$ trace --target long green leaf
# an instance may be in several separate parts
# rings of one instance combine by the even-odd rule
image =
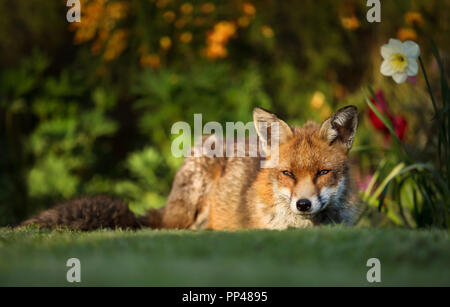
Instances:
[[[410,165],[404,168],[398,172],[393,176],[392,176],[386,184],[380,196],[379,203],[379,209],[381,209],[383,203],[388,190],[389,185],[393,179],[404,174],[413,170],[417,170],[424,169],[428,170],[434,177],[437,182],[438,182],[442,189],[443,197],[448,199],[449,191],[448,187],[441,177],[431,165],[427,164],[419,163],[415,163],[417,164]],[[446,219],[447,219],[448,212],[444,212]],[[424,195],[421,190],[421,192],[424,197],[428,197],[428,195]],[[418,187],[421,188],[419,184],[418,183]]]
[[[392,136],[395,140],[397,145],[399,145],[403,150],[407,157],[407,152],[405,147],[404,145],[398,137],[393,128],[390,119],[386,116],[380,113],[379,111],[369,98],[363,89],[363,92],[366,102],[370,108],[383,123],[387,128]],[[377,102],[380,103],[378,99],[373,91],[373,89],[369,86],[368,88],[370,93]]]

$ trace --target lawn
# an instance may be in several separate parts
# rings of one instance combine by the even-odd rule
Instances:
[[[210,286],[301,286],[324,285],[374,285],[366,281],[367,259],[377,257],[381,262],[381,285],[391,286],[408,285],[441,285],[450,286],[450,241],[447,231],[425,230],[350,228],[335,226],[301,230],[271,231],[259,230],[232,232],[192,231],[156,231],[152,230],[128,231],[102,230],[88,233],[31,229],[16,231],[6,228],[0,229],[0,285],[18,285],[61,286],[74,285],[66,281],[66,260],[75,256],[81,260],[81,285]]]

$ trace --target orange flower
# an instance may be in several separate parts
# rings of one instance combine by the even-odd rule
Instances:
[[[170,37],[166,36],[165,36],[160,39],[160,45],[163,50],[166,50],[170,48],[172,43]]]
[[[225,47],[221,44],[217,43],[212,43],[211,45],[210,43],[206,49],[206,56],[211,59],[221,58],[225,58],[227,55],[227,51]]]
[[[213,3],[209,2],[206,3],[201,6],[201,12],[205,14],[207,14],[212,13],[215,9],[215,5]]]
[[[193,6],[189,3],[184,3],[180,8],[181,12],[186,15],[191,14],[193,10]]]
[[[400,28],[397,33],[397,36],[399,40],[404,41],[408,40],[417,41],[417,34],[415,30],[411,28]]]
[[[103,1],[93,1],[86,5],[82,12],[83,14],[82,18],[83,22],[79,23],[73,23],[71,29],[76,30],[74,38],[74,41],[77,45],[88,41],[94,38],[96,34],[97,30],[102,24],[102,18],[104,14],[104,10]]]
[[[274,32],[272,28],[268,26],[262,26],[261,28],[261,32],[265,37],[270,38],[274,36]]]
[[[247,16],[243,16],[239,18],[237,22],[238,26],[245,28],[246,27],[250,24],[250,18]]]
[[[355,30],[360,27],[360,23],[359,21],[355,15],[353,15],[349,17],[341,17],[341,23],[344,28],[351,30]]]
[[[405,14],[405,20],[408,25],[415,26],[413,25],[421,26],[424,24],[424,20],[421,14],[418,12],[417,12],[410,11]]]
[[[99,32],[97,39],[94,42],[91,47],[91,50],[92,54],[97,55],[99,55],[102,49],[104,44],[108,37],[109,33],[109,31],[104,29],[100,29]]]
[[[254,15],[256,13],[256,9],[255,8],[252,4],[247,2],[242,5],[242,9],[245,14],[250,15]]]
[[[186,43],[186,44],[191,42],[193,37],[191,32],[185,32],[180,35],[180,40],[182,43]]]
[[[172,11],[167,11],[163,13],[163,17],[166,22],[170,23],[174,21],[176,16],[174,12]]]
[[[221,58],[225,58],[227,55],[227,50],[225,47],[230,37],[234,35],[236,31],[236,27],[234,23],[227,21],[222,21],[215,24],[213,29],[208,33],[207,42],[207,46],[205,54],[208,58],[212,59]]]
[[[220,44],[225,44],[228,42],[229,36],[230,38],[234,34],[236,30],[236,26],[231,22],[225,21],[221,21],[215,25],[213,30],[208,36],[208,41]]]
[[[128,15],[129,5],[127,1],[119,1],[109,2],[106,0],[90,0],[92,1],[82,0],[82,23],[74,23],[70,25],[70,30],[75,31],[74,38],[74,43],[79,44],[94,40],[91,46],[91,52],[95,55],[100,54],[106,42],[106,46],[104,52],[104,60],[109,61],[119,56],[126,47],[127,32],[124,30],[113,31],[118,21],[124,18]],[[111,37],[108,35],[113,32]]]
[[[116,19],[121,19],[125,17],[127,15],[129,7],[128,3],[122,2],[111,2],[113,3],[108,3],[106,9],[106,14],[109,18]]]
[[[155,69],[159,67],[160,65],[160,57],[156,54],[147,54],[142,56],[141,55],[140,62],[141,66],[144,67],[149,67]]]
[[[156,2],[156,6],[159,8],[163,8],[165,7],[169,4],[169,0],[159,0]]]
[[[127,43],[128,32],[124,30],[120,29],[114,32],[107,43],[103,57],[105,61],[110,61],[115,59],[125,50]]]
[[[74,38],[74,43],[76,44],[80,44],[90,40],[94,37],[96,32],[96,28],[92,27],[80,27],[76,32]]]

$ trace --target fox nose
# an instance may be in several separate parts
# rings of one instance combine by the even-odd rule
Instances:
[[[311,207],[311,201],[307,199],[299,199],[296,204],[297,208],[300,212],[304,212],[309,210]]]

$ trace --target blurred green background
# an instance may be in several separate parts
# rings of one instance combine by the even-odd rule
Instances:
[[[181,161],[170,154],[172,124],[179,120],[193,123],[193,113],[203,113],[203,121],[250,121],[253,107],[260,106],[273,111],[292,124],[301,124],[307,119],[323,120],[341,105],[353,104],[359,107],[361,121],[352,155],[356,177],[365,208],[360,225],[426,227],[437,223],[425,196],[418,195],[410,185],[399,185],[400,192],[386,198],[383,211],[378,209],[376,189],[399,161],[398,156],[390,151],[392,139],[370,116],[361,89],[369,84],[379,93],[383,93],[393,118],[398,119],[397,132],[416,161],[432,163],[439,171],[436,156],[436,127],[433,123],[433,110],[421,73],[400,86],[378,73],[382,58],[378,49],[391,38],[416,41],[421,46],[421,52],[433,89],[439,90],[439,68],[430,51],[430,37],[434,40],[445,63],[449,52],[449,1],[432,0],[414,1],[382,1],[381,23],[368,23],[366,1],[307,0],[303,1],[260,0],[256,1],[96,0],[81,0],[81,23],[67,23],[66,0],[0,0],[0,225],[14,224],[37,211],[69,198],[85,194],[106,193],[127,199],[136,213],[164,205],[175,172]],[[430,200],[448,212],[448,199]]]

